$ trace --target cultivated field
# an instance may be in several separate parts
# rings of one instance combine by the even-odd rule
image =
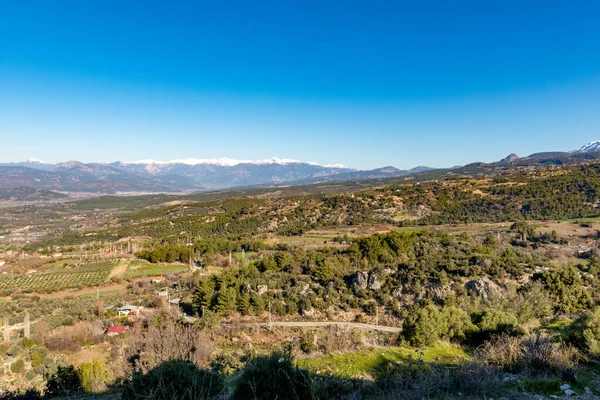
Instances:
[[[19,289],[25,292],[48,291],[53,291],[82,286],[87,285],[98,285],[106,282],[115,263],[111,261],[100,261],[77,267],[54,268],[46,272],[33,273],[25,275],[12,276],[8,274],[0,276],[0,290],[12,290]]]
[[[148,277],[169,274],[183,273],[189,270],[189,266],[182,264],[154,264],[141,260],[134,260],[129,262],[125,271],[122,277],[124,279],[130,279]]]

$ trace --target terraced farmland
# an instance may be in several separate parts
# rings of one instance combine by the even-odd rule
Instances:
[[[5,275],[0,276],[0,290],[12,290],[19,289],[25,292],[53,291],[82,286],[87,285],[98,285],[107,281],[110,273],[117,263],[110,261],[101,261],[82,265],[84,266],[69,268],[56,268],[43,272],[32,274],[15,276]]]
[[[183,264],[152,264],[148,262],[140,260],[136,260],[129,263],[123,277],[125,279],[139,278],[162,275],[165,274],[173,274],[185,272],[189,270],[189,267]]]

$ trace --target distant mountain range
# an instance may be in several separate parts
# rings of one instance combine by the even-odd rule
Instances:
[[[52,164],[33,159],[24,162],[0,164],[0,188],[29,187],[36,189],[75,192],[112,193],[135,192],[172,192],[212,190],[243,186],[269,185],[323,178],[357,171],[340,164],[330,165],[320,165],[316,163],[284,159],[273,158],[265,160],[199,159],[174,160],[166,162],[147,160],[132,162],[94,163],[83,163],[76,161]]]
[[[21,193],[14,196],[19,198],[54,197],[43,191],[102,193],[151,192],[155,193],[194,192],[239,187],[262,186],[284,186],[327,182],[393,178],[413,175],[422,177],[482,173],[515,166],[558,165],[600,160],[600,141],[595,141],[569,152],[553,152],[537,153],[523,158],[513,154],[495,163],[475,163],[464,166],[445,169],[435,169],[424,166],[403,170],[390,166],[364,171],[355,170],[340,164],[322,165],[312,162],[273,158],[265,160],[201,159],[186,159],[166,161],[142,160],[133,162],[85,163],[74,161],[52,164],[33,159],[22,162],[0,164],[0,188],[21,188]],[[11,193],[0,194],[0,200],[8,198]],[[34,192],[26,193],[23,188],[31,188]]]

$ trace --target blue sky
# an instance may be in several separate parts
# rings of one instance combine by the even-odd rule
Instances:
[[[469,1],[244,1],[194,2],[114,1],[0,1],[0,162],[17,161],[33,157],[52,162],[74,159],[89,161],[226,157],[242,159],[289,158],[326,163],[343,163],[358,169],[392,165],[405,169],[416,165],[448,166],[477,161],[494,161],[514,152],[523,156],[537,151],[570,150],[600,137],[600,1],[507,0]]]

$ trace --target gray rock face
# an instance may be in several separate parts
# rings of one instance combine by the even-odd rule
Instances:
[[[393,298],[400,299],[402,296],[403,291],[402,287],[398,287],[393,289],[391,294]]]
[[[309,284],[305,283],[304,283],[300,286],[302,286],[302,290],[300,294],[303,296],[307,295],[310,288]]]
[[[367,289],[372,290],[378,290],[382,288],[383,282],[381,278],[378,274],[374,273],[369,274],[368,272],[364,271],[355,273],[352,278],[352,282],[355,290],[363,290]]]
[[[268,286],[266,285],[258,285],[257,288],[258,294],[261,295],[267,292],[268,290]]]
[[[443,300],[449,295],[454,293],[453,288],[451,284],[445,285],[444,286],[438,283],[432,283],[425,286],[427,291],[432,295],[434,299],[439,300]]]
[[[502,289],[488,278],[479,279],[470,281],[465,284],[465,288],[470,292],[482,297],[485,300],[496,298],[502,298],[504,294]]]
[[[368,285],[368,281],[369,277],[367,272],[357,272],[353,277],[352,281],[355,288],[356,289],[362,290],[367,289]]]
[[[369,276],[367,288],[371,290],[379,290],[382,286],[382,282],[380,278],[377,274],[372,274]]]

